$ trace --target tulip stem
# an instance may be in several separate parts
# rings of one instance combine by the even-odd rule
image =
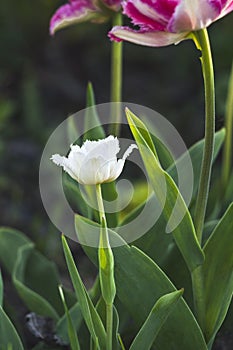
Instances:
[[[233,131],[232,133],[233,127],[233,62],[232,65],[229,83],[227,100],[226,107],[225,126],[226,130],[226,135],[223,152],[222,178],[222,185],[223,195],[224,195],[227,189],[228,183],[230,177],[232,158],[232,137]]]
[[[107,340],[107,350],[112,350],[112,342],[113,324],[113,304],[106,304],[106,322]]]
[[[201,59],[204,82],[205,94],[205,140],[199,185],[194,217],[194,224],[196,231],[197,238],[201,246],[202,243],[202,237],[205,217],[209,191],[213,154],[214,142],[215,120],[215,97],[214,74],[211,50],[207,29],[203,29],[193,33],[193,39],[197,47],[202,53]],[[205,333],[205,299],[203,281],[203,266],[198,266],[192,273],[192,281],[193,289],[194,305],[196,316],[203,333]]]
[[[112,45],[111,62],[111,102],[114,102],[115,104],[111,111],[112,115],[112,120],[111,133],[115,135],[115,136],[119,136],[120,131],[121,115],[121,108],[120,103],[122,99],[122,69],[123,63],[122,65],[123,57],[123,42],[116,42],[114,41],[110,44]],[[113,26],[122,26],[122,16],[121,12],[117,12],[113,18]]]
[[[96,190],[97,198],[100,220],[101,225],[100,234],[98,254],[99,266],[99,274],[102,297],[105,302],[106,308],[106,350],[112,350],[113,319],[113,303],[115,296],[116,292],[114,276],[114,259],[109,240],[107,225],[104,207],[101,188],[101,184],[96,184]]]
[[[106,224],[106,219],[104,207],[102,193],[101,186],[102,185],[98,184],[96,186],[96,191],[98,207],[99,213],[100,223],[101,225],[102,220],[104,220]]]
[[[202,235],[207,204],[210,184],[211,170],[212,166],[214,143],[215,121],[215,95],[214,74],[211,50],[208,35],[206,28],[201,30],[194,33],[195,38],[195,42],[198,48],[202,53],[201,61],[204,81],[205,93],[205,142],[202,162],[199,186],[195,210],[194,217],[194,223],[198,240],[199,240],[200,244],[202,243]]]

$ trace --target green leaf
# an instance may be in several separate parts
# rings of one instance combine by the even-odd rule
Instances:
[[[79,300],[81,311],[82,309],[82,314],[93,340],[98,347],[99,345],[101,349],[104,349],[106,344],[106,333],[104,327],[100,318],[94,307],[94,306],[90,298],[80,277],[77,269],[74,262],[71,252],[64,236],[62,236],[62,242],[67,265],[70,275],[75,291],[78,300]]]
[[[69,116],[69,118],[67,120],[67,137],[69,141],[69,144],[72,144],[76,142],[78,137],[79,137],[80,133],[80,131],[78,129],[77,117],[75,113],[74,115]]]
[[[0,349],[3,350],[13,349],[22,350],[24,349],[21,341],[14,326],[6,314],[2,307],[3,297],[3,283],[1,273],[0,271]]]
[[[0,259],[3,265],[12,277],[12,281],[20,296],[30,310],[36,313],[44,316],[51,317],[55,320],[57,320],[59,315],[63,315],[63,306],[58,293],[58,286],[60,283],[58,273],[55,264],[46,259],[44,256],[35,250],[34,245],[25,235],[18,231],[8,228],[0,228]],[[69,297],[69,305],[73,304],[74,301],[72,297]]]
[[[182,197],[179,192],[179,191],[171,177],[161,167],[158,160],[153,151],[142,135],[141,130],[142,126],[138,130],[139,119],[128,110],[126,112],[129,124],[129,125],[136,141],[149,177],[153,189],[160,204],[163,208],[162,214],[165,218],[167,222],[167,226],[166,230],[172,233],[177,245],[179,248],[183,256],[190,271],[192,271],[198,266],[202,264],[204,260],[204,255],[196,237],[194,226],[190,214]],[[149,133],[144,125],[144,133],[149,134]],[[140,126],[142,123],[140,120]]]
[[[80,306],[78,302],[77,302],[69,309],[69,313],[74,326],[77,332],[79,330],[81,325],[83,321],[83,318]],[[67,322],[66,315],[63,315],[59,320],[56,325],[56,332],[59,336],[61,338],[65,341],[69,340],[67,329]],[[97,278],[93,286],[88,292],[91,299],[94,305],[99,299],[100,293],[100,288],[99,279]]]
[[[176,171],[177,167],[182,171],[183,169],[183,174],[185,174],[186,170],[185,168],[187,163],[186,162],[187,157],[191,158],[194,175],[194,180],[192,198],[194,199],[196,195],[198,188],[200,175],[200,171],[202,160],[204,145],[205,141],[203,139],[193,145],[188,151],[178,158],[176,162],[171,165],[167,170],[167,171],[176,183],[178,185],[177,173]],[[224,128],[214,134],[214,147],[213,162],[217,157],[225,138],[225,130]],[[189,183],[189,179],[187,179],[187,183]]]
[[[3,283],[1,271],[0,269],[0,306],[4,305],[3,304]]]
[[[172,283],[159,267],[147,256],[135,247],[130,248],[125,246],[114,249],[115,263],[115,274],[117,290],[117,294],[121,301],[129,311],[134,320],[138,324],[142,324],[145,320],[154,305],[159,298],[165,294],[170,293],[176,290]],[[192,313],[182,297],[177,303],[176,308],[171,312],[159,333],[156,342],[156,350],[178,350],[182,349],[197,350],[207,350],[203,335]]]
[[[183,293],[183,290],[179,291],[176,291],[163,296],[156,302],[147,318],[136,337],[130,347],[130,350],[150,350],[157,336],[163,325],[166,321],[169,315],[173,310]]]
[[[67,320],[67,325],[69,337],[70,342],[71,350],[80,350],[80,347],[77,335],[76,330],[74,326],[73,322],[70,315],[68,307],[67,307],[63,291],[61,286],[60,285],[59,289],[65,312]]]
[[[92,209],[87,203],[87,202],[82,194],[80,190],[79,184],[67,174],[68,173],[63,172],[63,184],[66,197],[71,205],[74,211],[76,212],[76,211],[80,212],[83,216],[91,218],[93,214],[93,210]]]
[[[85,115],[85,124],[84,128],[85,132],[83,139],[83,141],[87,140],[96,140],[105,138],[105,132],[100,122],[97,110],[95,105],[96,105],[94,93],[92,84],[89,81],[87,88],[87,94],[86,107],[87,107]]]
[[[158,299],[164,295],[176,291],[175,287],[164,273],[150,258],[137,248],[128,246],[115,232],[109,229],[109,240],[113,243],[120,240],[123,245],[113,249],[115,264],[115,276],[117,295],[121,302],[131,315],[137,328],[135,332],[140,328]],[[203,335],[195,318],[183,298],[181,298],[173,312],[169,315],[158,335],[156,345],[156,350],[178,350],[182,349],[197,350],[207,350]],[[80,235],[84,235],[88,227],[91,232],[91,226],[96,228],[100,225],[76,215],[76,227]],[[98,264],[97,253],[97,249],[85,246],[83,248],[92,261],[97,265]]]
[[[176,285],[184,287],[184,295],[186,300],[190,301],[190,305],[192,305],[192,289],[190,276],[189,272],[184,264],[184,261],[182,256],[174,243],[172,235],[165,234],[166,228],[166,220],[164,217],[160,217],[154,225],[145,235],[133,242],[133,244],[139,248],[152,258],[166,273],[169,277]],[[189,150],[189,155],[191,158],[194,171],[194,194],[197,189],[199,176],[198,177],[203,152],[204,140],[201,141],[192,146]],[[225,130],[223,129],[215,133],[215,139],[214,158],[215,160],[224,140]],[[188,154],[184,154],[171,166],[166,171],[173,177],[174,181],[177,181],[176,176],[176,164],[181,168],[185,165],[185,159]],[[123,225],[133,220],[138,215],[145,205],[145,200],[136,209],[128,214],[121,223]],[[206,223],[204,236],[208,238],[208,233],[213,231],[213,226],[216,222]],[[146,201],[154,201],[153,206],[158,205],[156,202],[155,195],[153,194],[154,199],[150,198]],[[158,149],[158,156],[164,156]],[[153,140],[157,149],[158,145],[154,139]]]
[[[77,332],[82,324],[83,318],[80,306],[78,302],[76,302],[69,310],[69,314],[72,322]],[[67,318],[65,313],[58,321],[56,325],[56,332],[63,341],[69,341],[69,336],[67,326]]]
[[[224,320],[231,302],[233,286],[233,256],[232,251],[233,241],[232,237],[233,227],[233,203],[232,203],[204,246],[204,250],[206,258],[203,266],[204,280],[204,288],[206,304],[206,329],[205,329],[207,340],[210,341],[216,334],[221,325]]]
[[[45,292],[43,287],[45,287],[40,275],[37,281],[34,281],[34,276],[27,276],[27,266],[31,266],[30,265],[34,259],[31,260],[32,254],[34,249],[34,245],[30,242],[29,244],[22,246],[18,251],[15,267],[12,276],[13,282],[20,296],[28,307],[31,310],[40,315],[47,316],[52,318],[57,321],[58,317],[58,314],[53,306],[46,300],[48,296],[43,297]],[[31,287],[29,282],[36,283],[38,288],[36,293]],[[33,267],[37,269],[38,267],[33,263]],[[27,281],[25,277],[30,277]],[[48,284],[49,279],[46,278]],[[54,295],[54,299],[56,298],[56,294]],[[40,268],[42,265],[40,261]]]
[[[5,227],[1,227],[0,230],[0,259],[3,265],[10,275],[12,273],[15,265],[15,261],[17,256],[18,249],[22,246],[26,244],[31,242],[24,234],[17,230]]]

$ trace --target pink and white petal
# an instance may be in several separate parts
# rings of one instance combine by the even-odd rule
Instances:
[[[174,33],[187,32],[198,30],[206,27],[210,25],[219,15],[221,11],[221,5],[219,1],[220,0],[180,0],[180,2],[177,6],[172,17],[171,18],[168,25],[167,30]]]
[[[122,5],[123,5],[123,13],[133,20],[132,21],[133,25],[145,26],[154,30],[159,30],[163,31],[166,27],[168,23],[168,20],[164,14],[156,11],[156,9],[154,9],[154,5],[152,5],[151,1],[135,0],[130,0],[128,1],[124,1]]]
[[[74,24],[83,22],[97,18],[99,14],[98,13],[99,9],[93,5],[92,0],[71,0],[70,3],[60,7],[55,13],[51,19],[50,24],[50,34],[53,35],[57,31],[61,29]]]
[[[224,17],[224,16],[233,11],[233,0],[228,0],[225,5],[220,15],[217,19]]]
[[[123,41],[123,40],[131,42],[137,44],[146,46],[155,47],[167,46],[172,44],[176,44],[183,40],[188,39],[187,36],[189,32],[177,33],[162,32],[158,31],[138,30],[134,30],[128,27],[121,27],[117,26],[112,29],[108,34],[111,40],[119,41]]]
[[[108,7],[115,11],[119,11],[121,7],[121,4],[122,0],[103,0],[103,1],[107,7]]]

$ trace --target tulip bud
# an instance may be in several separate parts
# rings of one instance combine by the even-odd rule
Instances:
[[[106,304],[109,305],[113,304],[114,298],[115,300],[116,290],[114,275],[114,258],[113,253],[111,247],[109,243],[108,235],[108,231],[105,220],[103,217],[102,222],[100,236],[98,255],[99,261],[99,273],[102,296]]]

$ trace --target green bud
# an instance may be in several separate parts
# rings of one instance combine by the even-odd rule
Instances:
[[[109,243],[108,235],[108,231],[104,217],[102,220],[102,225],[100,234],[100,238],[98,254],[99,262],[99,273],[101,289],[102,294],[103,298],[107,305],[113,304],[115,297],[116,293],[116,289],[114,275],[114,258],[111,247]]]

